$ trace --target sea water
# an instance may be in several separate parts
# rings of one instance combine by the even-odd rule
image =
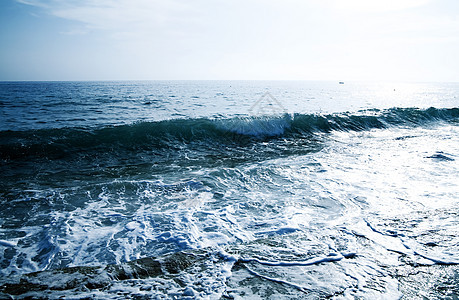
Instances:
[[[456,299],[459,295],[459,84],[447,83],[422,84],[255,81],[145,81],[141,82],[0,82],[0,298],[183,299]]]

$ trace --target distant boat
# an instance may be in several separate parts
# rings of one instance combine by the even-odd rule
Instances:
[[[339,84],[344,84],[344,82],[340,81]]]

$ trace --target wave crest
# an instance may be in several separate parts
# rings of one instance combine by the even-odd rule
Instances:
[[[325,133],[338,130],[345,131],[358,131],[395,126],[418,126],[438,121],[457,122],[459,115],[459,108],[431,108],[423,110],[414,108],[395,108],[386,110],[366,110],[355,113],[327,114],[299,114],[278,116],[250,117],[223,119],[176,119],[157,122],[141,122],[129,125],[115,126],[96,128],[66,128],[19,131],[0,131],[0,158],[5,160],[36,156],[52,158],[59,158],[74,153],[97,152],[107,153],[108,152],[148,150],[161,149],[170,149],[181,147],[185,144],[196,143],[209,146],[242,142],[255,142],[268,138],[284,137],[288,138],[309,137],[317,133]]]

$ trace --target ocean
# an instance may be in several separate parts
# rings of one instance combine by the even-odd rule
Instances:
[[[0,82],[0,299],[459,299],[459,83],[379,83],[291,81],[125,81],[121,82]]]

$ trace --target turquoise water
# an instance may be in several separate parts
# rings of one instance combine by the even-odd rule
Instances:
[[[376,84],[320,82],[174,81],[166,82],[0,82],[0,227],[0,295],[18,297],[123,299],[128,298],[269,299],[368,299],[457,298],[459,250],[458,184],[459,116],[459,84]],[[159,262],[160,268],[144,264],[149,257]],[[178,267],[170,268],[170,260],[174,260]],[[132,267],[137,262],[144,273]],[[120,268],[131,270],[120,275]]]

